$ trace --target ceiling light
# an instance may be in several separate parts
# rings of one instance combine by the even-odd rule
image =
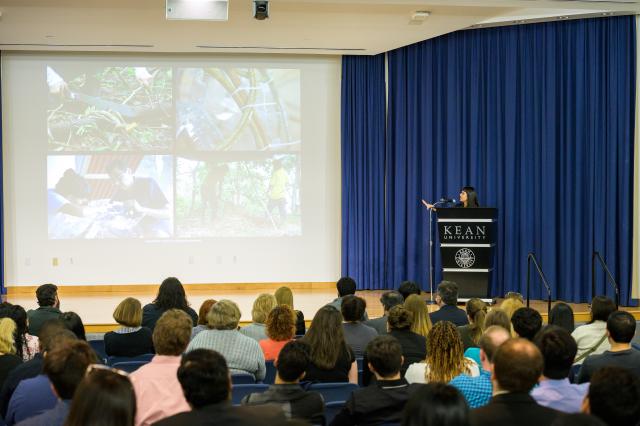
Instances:
[[[166,20],[197,20],[220,21],[224,21],[228,20],[228,0],[166,0]]]

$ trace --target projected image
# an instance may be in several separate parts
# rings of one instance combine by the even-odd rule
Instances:
[[[220,68],[184,68],[176,70],[177,145],[179,149],[188,150],[245,151],[249,150],[266,151],[299,151],[301,142],[300,109],[300,71],[296,69]]]
[[[78,67],[46,66],[46,80],[48,88],[47,128],[49,148],[52,151],[113,151],[136,150],[165,150],[169,148],[175,136],[172,103],[172,68],[136,67],[108,67],[84,68],[84,72],[79,72]]]
[[[213,159],[201,160],[178,158],[176,168],[176,232],[179,237],[238,237],[261,236],[293,236],[301,234],[300,194],[300,165],[298,155],[279,155],[253,160],[221,161]]]
[[[171,237],[173,233],[172,216],[173,182],[172,157],[159,155],[104,155],[100,156],[82,155],[60,155],[47,157],[47,188],[48,228],[49,238],[54,239],[146,238],[164,238]]]

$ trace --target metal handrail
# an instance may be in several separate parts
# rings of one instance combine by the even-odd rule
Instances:
[[[596,296],[596,259],[598,259],[603,269],[610,284],[613,285],[615,293],[615,297],[616,309],[618,309],[620,302],[619,286],[610,271],[600,253],[595,250],[592,255],[592,298]]]
[[[526,306],[529,307],[530,303],[530,278],[531,263],[532,261],[537,271],[539,276],[547,291],[548,313],[551,309],[551,289],[541,268],[536,258],[534,253],[530,252],[527,257],[527,280],[526,284],[527,302]]]

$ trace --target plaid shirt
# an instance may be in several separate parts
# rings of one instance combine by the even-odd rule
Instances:
[[[462,374],[452,379],[449,384],[457,388],[463,395],[471,408],[477,408],[486,405],[490,402],[492,395],[492,385],[490,372],[480,369],[480,376],[474,377]]]

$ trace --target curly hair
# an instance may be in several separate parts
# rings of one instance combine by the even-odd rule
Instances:
[[[252,310],[252,322],[259,324],[264,324],[270,311],[277,306],[277,302],[275,297],[270,294],[263,293],[258,296],[254,302]]]
[[[396,305],[390,309],[388,315],[387,320],[390,330],[409,330],[413,323],[413,313],[408,310],[402,305]]]
[[[433,326],[429,333],[427,341],[427,356],[426,361],[428,366],[425,370],[425,376],[426,382],[440,382],[447,383],[455,377],[461,374],[470,374],[471,361],[464,357],[464,349],[462,341],[456,327],[451,322],[445,321],[440,321]]]
[[[288,305],[279,305],[271,310],[266,321],[266,333],[269,338],[275,341],[286,341],[290,340],[294,337],[296,328],[295,324],[296,316],[295,312]]]
[[[404,308],[413,313],[413,323],[411,327],[411,331],[422,336],[427,337],[432,327],[432,325],[427,306],[420,296],[414,294],[411,295],[404,301]]]

